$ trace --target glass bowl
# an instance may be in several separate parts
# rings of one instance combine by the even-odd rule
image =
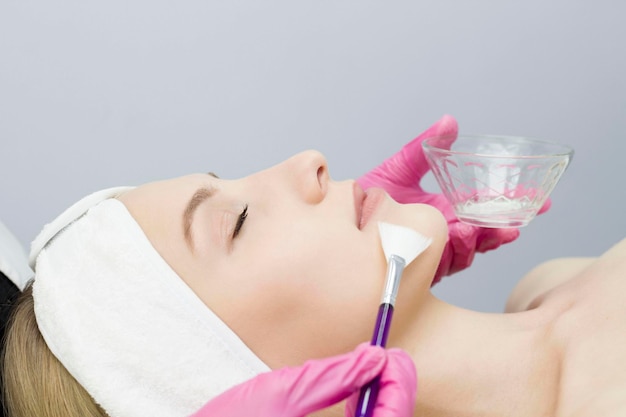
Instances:
[[[574,153],[574,149],[566,145],[526,137],[493,135],[460,135],[456,140],[452,137],[438,136],[425,139],[422,144],[426,158],[441,189],[452,205],[459,220],[475,226],[497,228],[525,226],[534,218],[547,199],[571,161]]]

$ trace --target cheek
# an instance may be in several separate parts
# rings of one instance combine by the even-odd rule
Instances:
[[[242,239],[234,251],[220,267],[221,295],[215,299],[215,311],[263,359],[272,366],[295,364],[301,359],[329,356],[350,350],[357,344],[370,339],[382,291],[386,263],[379,243],[372,237],[366,238],[358,230],[327,223],[321,226],[305,222],[290,226],[287,233],[276,233],[281,229],[257,228]],[[302,357],[286,360],[297,351]]]
[[[363,240],[345,238],[352,236],[348,233],[327,234],[324,239],[313,240],[313,234],[298,233],[297,237],[283,240],[282,244],[267,244],[256,264],[249,264],[247,269],[250,279],[249,295],[258,313],[276,321],[302,321],[302,325],[313,327],[322,331],[331,323],[335,326],[345,329],[357,329],[360,323],[366,323],[367,333],[371,332],[370,316],[372,311],[376,312],[382,290],[386,264],[381,249]],[[255,297],[254,294],[268,294],[268,297]]]
[[[277,270],[277,276],[268,278],[278,287],[286,286],[296,292],[301,290],[310,292],[312,297],[333,299],[333,294],[338,292],[344,299],[347,294],[362,294],[377,288],[380,283],[374,278],[380,270],[384,270],[384,256],[380,247],[373,241],[368,241],[358,232],[346,228],[346,230],[327,224],[323,233],[316,229],[301,227],[296,232],[272,245],[267,245],[264,254],[267,268]]]
[[[266,233],[267,239],[256,239],[245,246],[251,248],[241,252],[241,256],[233,257],[232,266],[240,272],[234,278],[233,290],[239,292],[239,297],[245,297],[248,303],[270,309],[299,311],[308,310],[319,310],[326,307],[333,307],[356,301],[364,302],[380,296],[384,271],[384,257],[380,248],[364,239],[354,232],[328,232],[321,234],[317,231],[302,226],[279,238],[272,238]],[[326,227],[331,231],[336,229]]]

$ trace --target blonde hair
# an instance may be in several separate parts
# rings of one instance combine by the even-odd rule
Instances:
[[[87,392],[70,374],[52,353],[46,344],[36,322],[32,292],[32,286],[28,285],[18,299],[7,327],[5,346],[2,357],[2,377],[4,390],[3,395],[9,417],[109,417],[104,411],[91,397]]]

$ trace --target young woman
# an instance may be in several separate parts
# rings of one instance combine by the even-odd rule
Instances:
[[[376,224],[380,219],[410,226],[435,239],[425,255],[414,261],[416,278],[406,280],[406,292],[416,293],[421,286],[429,287],[447,239],[447,225],[441,213],[430,205],[401,205],[392,200],[382,189],[370,189],[366,194],[355,181],[332,182],[324,158],[319,152],[309,151],[295,156],[277,166],[239,180],[222,180],[207,174],[196,174],[113,192],[115,198],[103,200],[55,236],[37,258],[33,308],[39,329],[52,353],[110,415],[132,415],[133,411],[155,414],[138,400],[174,390],[161,388],[168,383],[182,389],[181,378],[188,378],[191,385],[203,385],[197,398],[207,399],[224,389],[261,371],[299,365],[311,358],[321,358],[351,351],[355,346],[369,339],[381,294],[386,265]],[[5,357],[5,375],[13,369],[17,378],[27,379],[14,358]],[[394,318],[400,333],[410,321],[411,308]],[[203,363],[216,362],[196,379],[194,355]],[[221,347],[201,345],[209,339],[226,340]],[[14,338],[7,342],[11,353],[19,351]],[[199,306],[185,289],[204,304]],[[154,398],[155,408],[165,408]],[[208,318],[206,306],[215,315]],[[128,392],[135,392],[134,398],[127,399]],[[18,332],[16,321],[10,331]]]
[[[370,337],[380,298],[386,264],[375,223],[382,221],[405,225],[433,238],[433,244],[405,269],[388,345],[401,348],[411,356],[419,374],[419,391],[414,411],[416,416],[617,416],[626,413],[625,321],[626,305],[622,300],[626,262],[626,241],[621,242],[598,259],[554,261],[532,271],[512,294],[507,314],[486,314],[463,310],[437,300],[429,290],[449,243],[447,221],[440,211],[427,204],[399,204],[380,188],[364,191],[355,181],[332,182],[323,155],[309,150],[267,170],[238,180],[223,180],[210,175],[196,174],[107,193],[110,198],[96,204],[88,199],[81,205],[94,207],[61,231],[38,254],[32,309],[26,316],[46,342],[27,352],[25,360],[5,355],[5,374],[20,375],[7,390],[16,396],[28,394],[31,401],[49,402],[51,381],[40,374],[25,375],[22,364],[43,353],[56,356],[77,381],[72,390],[86,389],[84,401],[94,399],[111,415],[174,415],[163,408],[194,410],[210,397],[261,372],[347,352]],[[24,320],[14,322],[9,333],[20,334],[26,326]],[[10,339],[11,352],[26,352],[23,345]],[[341,410],[329,409],[319,415],[333,415]],[[76,394],[65,394],[65,401],[72,403]]]

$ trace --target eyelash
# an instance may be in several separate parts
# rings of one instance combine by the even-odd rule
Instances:
[[[248,205],[246,204],[243,210],[239,216],[236,223],[232,236],[233,239],[238,236],[239,233],[244,223],[247,218],[248,212]]]

